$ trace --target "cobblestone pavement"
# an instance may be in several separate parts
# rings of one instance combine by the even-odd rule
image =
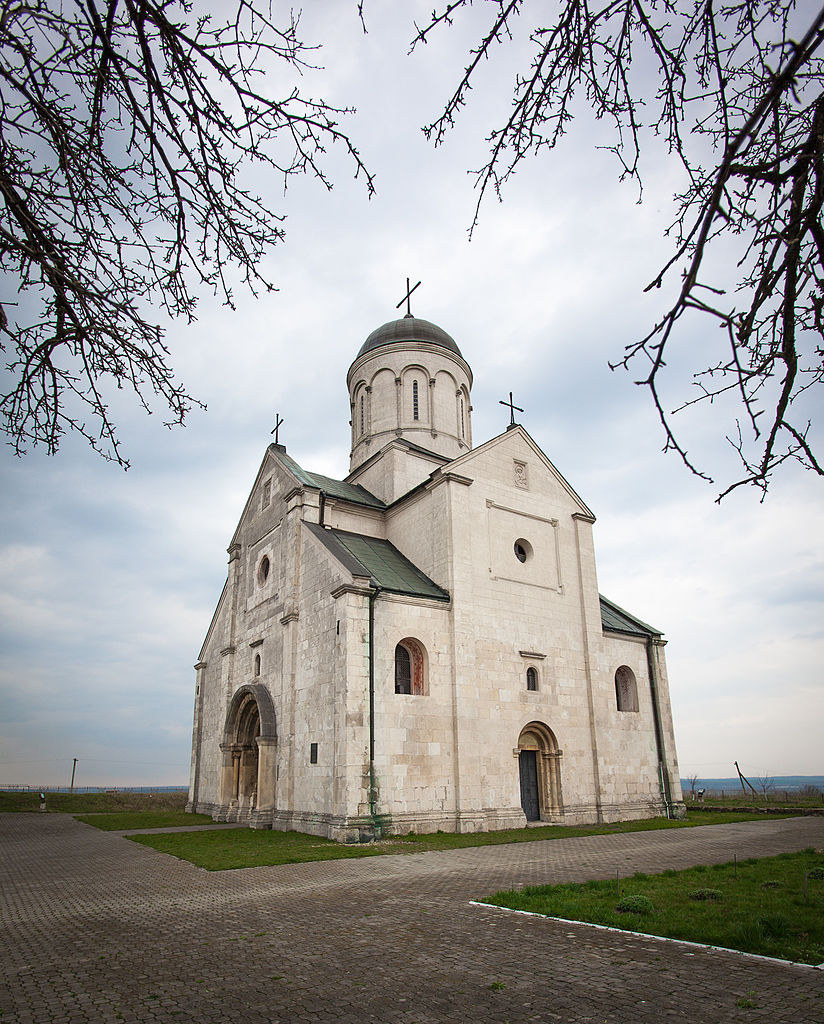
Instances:
[[[1,814],[0,823],[0,1024],[115,1022],[316,1022],[426,1024],[448,1021],[622,1024],[649,1022],[812,1024],[824,1020],[824,972],[473,906],[469,902],[503,887],[681,867],[824,845],[824,819],[793,819],[592,837],[452,851],[211,873],[61,815]]]

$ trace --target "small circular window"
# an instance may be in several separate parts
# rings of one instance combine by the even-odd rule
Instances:
[[[267,581],[270,570],[270,561],[268,557],[264,555],[259,564],[257,574],[257,579],[260,586],[264,585]]]
[[[522,538],[516,541],[514,545],[514,552],[516,557],[521,563],[525,563],[532,557],[533,551],[531,544],[526,540]]]

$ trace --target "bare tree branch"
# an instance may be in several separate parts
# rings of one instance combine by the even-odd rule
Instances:
[[[821,222],[824,199],[824,8],[812,9],[787,0],[605,0],[593,8],[586,0],[557,0],[551,22],[535,22],[530,35],[534,55],[528,72],[514,78],[510,117],[489,136],[489,159],[476,174],[478,198],[470,233],[489,190],[496,195],[526,157],[556,146],[572,119],[573,101],[583,93],[596,117],[611,121],[622,175],[641,183],[639,164],[642,140],[650,133],[661,136],[686,173],[687,189],[676,198],[673,254],[646,289],[660,288],[666,277],[677,272],[682,280],[675,302],[647,334],[631,344],[613,367],[628,367],[640,359],[648,367],[638,382],[649,390],[664,432],[666,450],[674,450],[691,471],[709,480],[682,445],[662,393],[667,353],[684,332],[683,315],[698,312],[721,327],[728,354],[695,375],[696,396],[680,403],[675,412],[736,393],[746,430],[738,422],[732,444],[742,463],[744,474],[724,489],[718,500],[745,483],[766,491],[776,469],[790,460],[824,476],[810,438],[811,424],[793,423],[798,397],[824,380],[824,229]],[[506,44],[516,17],[548,17],[542,5],[496,1],[491,26],[471,52],[472,59],[438,119],[422,130],[438,145],[464,104],[480,59],[493,59],[493,44]],[[741,244],[733,301],[726,298],[729,274],[710,268],[709,258],[723,239]],[[470,5],[470,0],[453,0],[416,31],[413,48],[443,25],[451,25]],[[651,94],[644,75],[633,76],[633,63],[655,68],[656,86]],[[800,41],[794,41],[791,26],[803,23]]]
[[[297,77],[311,65],[312,48],[302,41],[296,15],[278,24],[247,0],[239,0],[230,19],[219,24],[207,15],[194,20],[186,0],[0,0],[0,263],[7,296],[0,301],[0,335],[9,354],[1,406],[9,442],[18,455],[41,443],[53,454],[67,430],[80,434],[101,454],[127,468],[107,402],[112,387],[131,389],[148,412],[157,399],[168,411],[168,425],[182,424],[195,401],[174,378],[156,318],[158,308],[171,317],[194,318],[197,285],[232,303],[231,279],[237,274],[250,289],[274,287],[258,270],[261,255],[284,238],[283,221],[246,183],[256,167],[274,174],[284,185],[295,175],[311,174],[330,189],[323,156],[333,143],[343,148],[371,194],[372,179],[339,121],[349,111],[303,96],[296,87],[280,98],[266,92],[266,72],[273,62],[290,67]]]

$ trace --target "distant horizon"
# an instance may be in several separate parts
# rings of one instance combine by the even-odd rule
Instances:
[[[4,792],[25,790],[30,791],[69,792],[81,793],[114,791],[125,792],[159,792],[188,791],[188,784],[115,784],[75,785],[73,789],[66,783],[44,783],[39,784],[27,783],[10,783],[0,784],[0,791]],[[768,772],[767,777],[772,788],[777,790],[801,788],[806,785],[812,785],[824,788],[824,774],[814,775],[775,775]],[[704,788],[717,789],[738,788],[741,784],[738,776],[720,777],[696,776],[696,785]],[[682,789],[687,790],[691,776],[682,774],[680,778]],[[745,774],[744,778],[755,784],[765,776],[753,775],[749,776]]]

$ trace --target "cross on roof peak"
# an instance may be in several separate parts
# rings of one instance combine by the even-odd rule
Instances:
[[[270,433],[274,435],[275,440],[275,444],[279,444],[278,436],[279,432],[279,428],[283,425],[284,421],[276,411],[276,421],[274,429]]]
[[[412,317],[413,315],[411,311],[411,294],[419,287],[422,282],[420,280],[417,284],[410,288],[410,280],[407,276],[406,281],[406,294],[395,307],[399,309],[405,301],[407,304],[407,311],[404,317]]]
[[[510,408],[511,416],[510,424],[507,429],[509,429],[517,425],[514,418],[514,411],[519,411],[523,413],[524,409],[515,405],[513,399],[513,394],[511,390],[509,393],[509,403],[500,399],[499,403]]]

